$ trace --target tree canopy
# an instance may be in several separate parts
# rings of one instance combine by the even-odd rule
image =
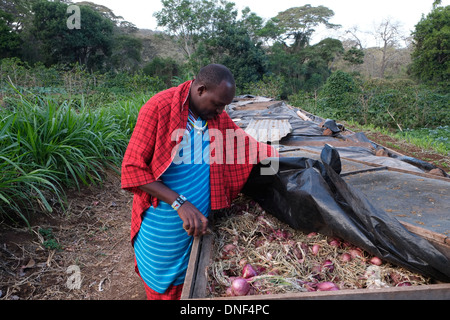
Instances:
[[[425,83],[439,83],[447,87],[450,79],[450,6],[443,7],[435,6],[431,13],[421,19],[419,23],[417,24],[413,33],[414,45],[414,50],[412,54],[413,61],[411,69],[413,74]]]

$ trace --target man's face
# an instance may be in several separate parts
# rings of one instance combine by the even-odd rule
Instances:
[[[196,84],[194,80],[191,93],[190,107],[195,114],[205,120],[210,120],[221,114],[226,106],[232,102],[235,94],[235,87],[227,82],[223,80],[220,85],[215,88],[211,89],[202,84]]]

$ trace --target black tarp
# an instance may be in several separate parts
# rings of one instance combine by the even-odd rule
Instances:
[[[323,149],[321,155],[321,161],[300,157],[271,158],[271,162],[279,160],[279,166],[274,166],[273,175],[261,174],[261,169],[264,165],[260,164],[254,168],[242,192],[257,201],[264,210],[296,229],[307,233],[315,231],[325,235],[339,237],[386,261],[443,282],[450,282],[450,260],[426,240],[408,231],[399,221],[373,206],[368,200],[365,195],[346,183],[339,175],[341,169],[339,155],[333,147],[326,145]]]

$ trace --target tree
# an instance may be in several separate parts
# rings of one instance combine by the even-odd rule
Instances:
[[[386,18],[379,24],[375,31],[375,35],[376,39],[380,41],[381,45],[380,49],[382,53],[381,61],[379,71],[379,77],[384,78],[387,65],[394,60],[397,54],[396,48],[398,47],[399,41],[401,37],[400,22],[393,22],[389,19]]]
[[[13,19],[13,15],[5,12],[0,9],[0,59],[5,58],[12,57],[17,55],[19,51],[21,42],[19,35],[12,30],[11,23]]]
[[[110,60],[113,68],[118,71],[133,73],[140,69],[141,57],[141,51],[143,47],[142,40],[125,34],[114,35],[114,40]]]
[[[425,83],[437,84],[448,86],[450,78],[450,6],[440,7],[436,5],[433,10],[429,13],[427,17],[423,17],[415,27],[413,34],[413,43],[414,49],[412,55],[412,61],[411,70],[412,74]]]
[[[192,70],[196,70],[205,64],[213,62],[227,65],[234,74],[238,87],[242,87],[247,83],[261,79],[266,70],[265,54],[258,40],[258,32],[262,25],[262,19],[247,8],[242,10],[242,18],[238,21],[238,12],[234,3],[223,0],[163,0],[163,9],[155,14],[159,26],[164,26],[169,33],[177,38],[186,55]]]
[[[32,7],[35,14],[33,24],[34,35],[41,41],[42,45],[44,62],[47,66],[58,63],[78,63],[85,66],[90,70],[98,70],[103,68],[107,57],[111,56],[113,29],[113,25],[111,21],[103,17],[98,13],[89,7],[85,6],[80,6],[80,14],[82,18],[81,29],[69,29],[66,22],[68,18],[67,9],[69,5],[59,2],[55,2],[39,1]]]
[[[234,74],[238,89],[250,82],[255,82],[261,79],[266,71],[266,55],[260,45],[255,43],[251,38],[247,29],[242,27],[238,24],[227,24],[223,23],[218,26],[220,28],[215,35],[206,42],[209,51],[215,59],[216,62],[226,65]]]
[[[166,31],[171,35],[176,37],[181,47],[189,59],[194,51],[195,52],[197,43],[208,24],[209,20],[213,15],[213,3],[205,0],[162,0],[163,7],[161,11],[155,13],[154,15],[156,18],[159,26],[165,27]]]
[[[330,23],[329,20],[334,16],[334,12],[330,9],[323,6],[313,7],[308,4],[301,7],[294,7],[279,13],[271,23],[276,23],[278,28],[285,40],[293,40],[292,49],[297,50],[303,48],[309,44],[312,35],[315,31],[315,28],[320,25],[324,25],[328,28],[337,28],[341,26]]]
[[[173,78],[179,75],[179,67],[175,60],[171,58],[164,58],[156,57],[144,66],[143,70],[144,74],[154,77],[158,77],[160,79],[165,83],[166,87],[171,87]]]

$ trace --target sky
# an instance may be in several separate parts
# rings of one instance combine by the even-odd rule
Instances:
[[[399,23],[404,35],[408,36],[420,20],[423,13],[425,17],[432,9],[433,0],[308,0],[304,1],[300,0],[227,0],[235,3],[236,7],[240,10],[247,6],[256,14],[266,20],[276,16],[280,12],[292,7],[297,7],[309,4],[313,6],[322,5],[334,11],[334,16],[329,22],[343,26],[336,34],[329,30],[319,30],[314,34],[317,40],[330,36],[339,37],[346,29],[357,27],[361,36],[366,35],[362,41],[366,46],[377,45],[373,36],[368,33],[375,31],[375,26],[380,25],[384,18],[394,22]],[[121,16],[126,20],[134,24],[141,29],[164,30],[157,26],[157,22],[152,13],[162,10],[162,4],[160,0],[90,0],[92,2],[103,5],[113,10],[114,14]],[[450,5],[450,0],[442,0],[442,6]]]

